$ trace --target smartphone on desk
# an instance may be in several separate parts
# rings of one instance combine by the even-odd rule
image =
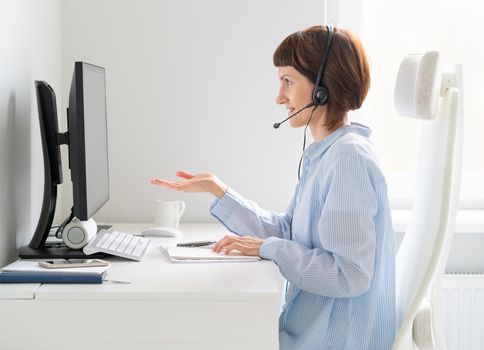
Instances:
[[[99,259],[68,259],[66,260],[52,260],[40,261],[38,262],[39,266],[50,269],[68,268],[85,267],[96,267],[105,266],[109,265],[109,262]]]

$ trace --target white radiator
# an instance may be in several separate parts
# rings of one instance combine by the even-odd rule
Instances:
[[[472,273],[467,274],[463,273],[457,274],[446,274],[443,279],[441,292],[442,302],[442,319],[447,350],[480,350],[484,349],[484,274]]]

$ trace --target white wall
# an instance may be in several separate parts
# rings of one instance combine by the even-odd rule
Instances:
[[[180,198],[188,202],[184,221],[211,221],[208,210],[211,199],[209,195],[177,193],[148,185],[151,177],[174,178],[175,170],[184,169],[194,172],[212,171],[228,184],[263,207],[281,211],[286,208],[297,181],[297,167],[302,147],[303,129],[295,130],[286,125],[275,131],[271,124],[286,117],[285,108],[275,104],[278,85],[277,71],[272,62],[273,52],[283,38],[294,31],[322,23],[322,0],[299,1],[279,0],[257,1],[188,0],[176,1],[131,1],[109,0],[101,1],[62,0],[62,82],[65,106],[75,60],[82,60],[106,67],[107,78],[108,125],[111,199],[96,215],[97,221],[152,221],[154,198]],[[71,202],[69,185],[64,187],[65,214]]]
[[[0,0],[0,165],[0,267],[17,257],[16,249],[25,245],[29,242],[36,225],[40,211],[43,191],[43,165],[34,84],[34,80],[47,80],[54,89],[58,90],[60,86],[60,5],[58,0],[25,0],[19,1]]]

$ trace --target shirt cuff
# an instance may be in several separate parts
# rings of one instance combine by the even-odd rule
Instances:
[[[266,239],[265,239],[264,243],[260,246],[259,256],[265,259],[275,261],[277,257],[279,249],[284,240],[280,238],[276,237],[270,237]]]
[[[233,190],[231,188],[227,188],[226,192],[224,194],[221,198],[215,198],[212,203],[210,209],[210,213],[216,218],[222,222],[227,221],[241,204],[241,200],[239,195]]]

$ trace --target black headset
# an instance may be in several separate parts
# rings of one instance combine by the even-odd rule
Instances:
[[[325,51],[323,55],[320,67],[314,89],[312,95],[312,101],[308,104],[283,120],[283,121],[273,124],[274,129],[279,129],[280,125],[284,123],[304,110],[308,108],[313,107],[322,106],[327,104],[329,95],[327,89],[322,83],[325,67],[327,62],[330,49],[333,40],[334,28],[331,26],[326,26],[328,33],[328,37],[327,46]]]
[[[332,44],[334,29],[332,26],[326,26],[328,34],[327,46],[322,58],[321,64],[319,70],[312,97],[313,105],[320,106],[324,105],[328,103],[328,91],[326,87],[322,85],[322,81],[324,74],[325,67],[328,59],[330,49]]]

